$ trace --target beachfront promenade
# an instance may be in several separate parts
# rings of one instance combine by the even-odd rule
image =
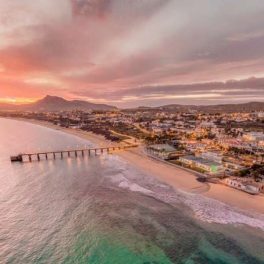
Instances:
[[[69,158],[70,157],[74,157],[76,158],[80,156],[84,157],[86,155],[91,156],[92,154],[97,155],[99,154],[110,153],[111,151],[124,150],[137,147],[139,145],[119,145],[115,146],[103,147],[95,148],[81,149],[67,150],[53,151],[43,152],[29,153],[25,153],[19,154],[15,156],[11,156],[11,162],[28,162],[45,160],[61,158],[62,159],[65,157]]]

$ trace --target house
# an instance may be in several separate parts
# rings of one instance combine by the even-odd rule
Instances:
[[[259,194],[261,190],[259,185],[254,183],[250,181],[244,180],[240,178],[235,177],[231,177],[223,180],[223,183],[233,188],[246,192],[250,194]]]

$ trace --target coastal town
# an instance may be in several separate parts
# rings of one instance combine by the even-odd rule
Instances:
[[[0,0],[0,264],[228,264],[264,264],[264,0],[186,0]]]
[[[1,117],[21,118],[48,122],[61,127],[91,132],[102,135],[108,140],[119,143],[136,144],[143,146],[146,155],[150,156],[196,174],[199,181],[208,181],[229,186],[251,194],[264,194],[264,112],[214,113],[191,111],[171,111],[159,109],[137,109],[128,110],[94,111],[82,111],[78,110],[70,111],[53,112],[5,111],[1,112]]]

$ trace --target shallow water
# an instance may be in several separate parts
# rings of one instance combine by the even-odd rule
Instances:
[[[61,132],[19,121],[0,119],[0,263],[96,263],[100,264],[137,263],[240,263],[264,263],[264,215],[253,215],[240,212],[214,200],[174,190],[170,187],[141,172],[115,155],[107,155],[92,157],[69,158],[20,164],[10,164],[9,155],[25,152],[44,150],[54,150],[92,146],[89,142]],[[258,229],[251,227],[256,225]]]

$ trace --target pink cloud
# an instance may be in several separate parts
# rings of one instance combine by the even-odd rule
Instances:
[[[254,0],[245,6],[230,5],[227,9],[220,1],[201,3],[193,0],[188,4],[181,1],[159,0],[148,1],[104,0],[82,0],[62,1],[42,0],[38,1],[26,0],[23,4],[18,0],[12,2],[0,1],[0,14],[4,14],[0,22],[0,96],[40,97],[48,93],[71,97],[81,96],[85,99],[121,102],[126,97],[126,103],[136,104],[132,98],[138,95],[138,87],[144,87],[145,94],[149,93],[148,103],[157,98],[154,87],[175,86],[182,84],[220,81],[234,78],[245,79],[250,76],[262,76],[264,63],[264,46],[263,21],[264,4]],[[175,101],[186,93],[179,89],[171,94],[171,98]],[[231,24],[227,23],[231,18],[235,22]],[[207,86],[203,93],[211,90]],[[255,95],[263,95],[258,90]],[[186,86],[190,93],[194,91]],[[246,88],[254,90],[254,86]],[[187,101],[192,102],[191,96]],[[204,101],[212,102],[209,98]]]

